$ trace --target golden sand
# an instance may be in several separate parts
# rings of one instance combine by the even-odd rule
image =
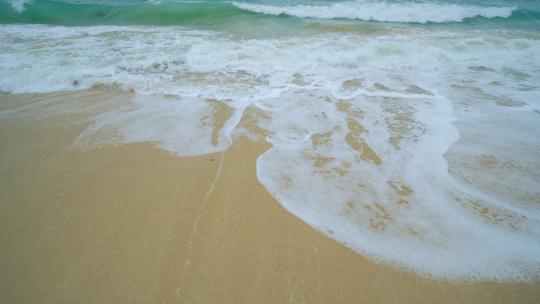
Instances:
[[[240,136],[226,152],[197,157],[181,158],[155,148],[151,143],[99,147],[85,150],[73,146],[73,142],[89,124],[89,116],[128,101],[131,95],[101,88],[82,92],[35,95],[0,95],[0,259],[0,303],[539,303],[540,285],[486,282],[464,283],[435,280],[370,261],[314,230],[282,208],[256,180],[255,161],[270,146],[264,142],[256,142]],[[242,127],[254,129],[249,111],[241,121]]]

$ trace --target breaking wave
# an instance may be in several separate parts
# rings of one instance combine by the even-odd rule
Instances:
[[[310,18],[333,19],[341,18],[346,19],[355,19],[367,21],[396,22],[417,23],[426,23],[430,22],[434,23],[461,22],[466,19],[476,17],[492,18],[499,17],[506,18],[511,16],[516,7],[486,7],[466,5],[410,2],[392,3],[377,1],[352,1],[348,2],[341,2],[330,5],[309,5],[277,6],[236,2],[232,2],[236,7],[253,12],[272,15],[286,15],[304,18]]]

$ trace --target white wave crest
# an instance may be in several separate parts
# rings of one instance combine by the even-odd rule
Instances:
[[[5,0],[5,2],[9,3],[12,7],[15,10],[19,13],[22,13],[25,9],[26,5],[27,5],[34,1],[32,0]]]
[[[516,8],[514,7],[485,7],[465,5],[410,2],[404,3],[394,3],[367,1],[360,0],[355,1],[336,3],[328,6],[316,5],[277,6],[253,4],[248,3],[232,2],[233,5],[241,9],[263,14],[276,15],[285,15],[308,18],[335,19],[333,18],[354,19],[369,21],[394,22],[423,23],[434,22],[432,23],[461,22],[465,19],[479,16],[487,18],[501,17],[508,18]]]

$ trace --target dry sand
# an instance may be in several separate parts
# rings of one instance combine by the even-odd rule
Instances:
[[[32,95],[0,94],[0,303],[539,303],[540,285],[486,282],[464,283],[434,280],[370,261],[314,230],[282,208],[256,180],[255,159],[270,146],[264,142],[256,142],[240,136],[226,152],[198,157],[181,158],[155,148],[151,143],[110,146],[86,150],[73,146],[74,139],[90,124],[87,118],[117,104],[129,102],[130,94],[106,89],[96,89],[82,92]],[[244,127],[253,128],[248,112],[242,121]]]

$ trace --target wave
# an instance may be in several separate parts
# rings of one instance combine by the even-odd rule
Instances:
[[[277,15],[286,15],[305,18],[336,19],[334,18],[355,19],[369,21],[394,22],[421,23],[426,23],[430,22],[434,23],[461,22],[467,18],[480,17],[490,18],[501,17],[506,18],[511,16],[516,7],[485,7],[465,5],[409,2],[394,3],[366,1],[353,1],[349,2],[334,3],[328,6],[314,5],[276,6],[238,2],[232,2],[233,5],[239,8],[253,12],[264,14]]]
[[[279,6],[232,1],[161,1],[157,0],[147,1],[69,1],[47,0],[0,0],[0,23],[20,23],[66,25],[218,25],[227,22],[238,22],[238,18],[257,15],[261,18],[281,18],[285,16],[307,18],[332,19],[347,19],[384,22],[422,23],[436,23],[459,22],[474,19],[482,22],[488,19],[498,22],[505,20],[536,21],[540,19],[538,12],[512,6],[505,7],[450,4],[406,1],[402,2],[387,2],[362,0],[342,2],[325,5],[303,5]]]
[[[253,15],[254,13],[242,10],[226,2],[176,1],[83,1],[31,0],[30,1],[0,0],[0,23],[7,24],[17,23],[63,25],[73,26],[102,25],[199,25],[214,25],[233,20],[244,15]]]

